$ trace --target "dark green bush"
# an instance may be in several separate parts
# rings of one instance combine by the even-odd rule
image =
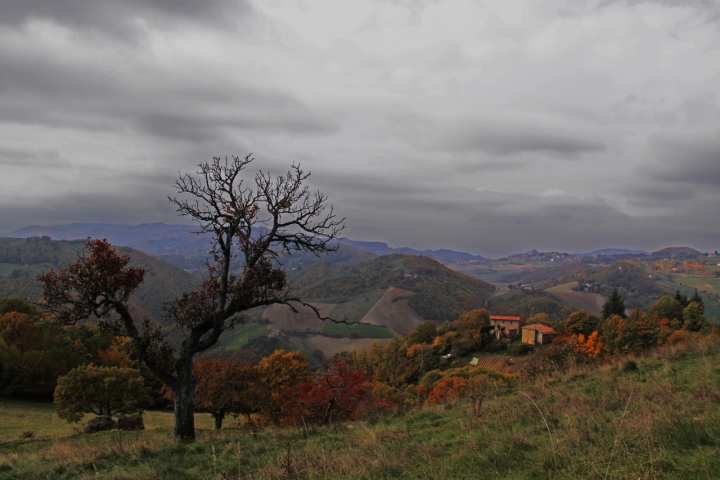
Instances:
[[[142,415],[130,415],[126,416],[119,416],[117,423],[117,427],[121,430],[127,431],[138,430],[143,430],[145,429]]]
[[[511,345],[509,348],[510,353],[517,356],[522,356],[527,354],[533,352],[534,346],[530,344],[518,342]]]
[[[116,423],[111,417],[105,416],[99,416],[94,418],[89,421],[85,428],[85,433],[95,433],[95,432],[111,430],[116,427]]]

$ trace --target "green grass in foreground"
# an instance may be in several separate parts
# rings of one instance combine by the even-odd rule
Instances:
[[[546,378],[504,394],[487,397],[479,416],[474,415],[468,402],[418,409],[370,423],[360,422],[310,430],[265,428],[256,435],[242,426],[215,431],[199,429],[197,443],[173,443],[170,424],[142,432],[106,432],[97,434],[66,436],[45,418],[35,424],[38,439],[7,442],[0,445],[0,478],[96,478],[115,479],[158,478],[178,479],[283,478],[351,478],[380,479],[408,478],[599,479],[687,479],[720,478],[720,356],[717,337],[661,349],[645,358],[635,358],[636,370],[625,360],[598,368],[579,369],[555,378]],[[11,416],[27,411],[26,421],[36,411],[15,402],[0,403],[16,410],[3,412],[3,427]],[[155,414],[148,413],[148,425]]]
[[[391,331],[384,327],[362,324],[354,324],[350,325],[334,323],[328,323],[323,327],[323,332],[335,335],[339,334],[343,337],[349,337],[351,333],[356,333],[359,338],[368,338],[375,339],[392,338],[395,336]]]

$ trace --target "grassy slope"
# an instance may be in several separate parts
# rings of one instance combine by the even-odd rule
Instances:
[[[472,415],[469,403],[421,408],[371,424],[360,422],[309,431],[309,439],[301,429],[264,429],[255,437],[247,428],[229,427],[217,434],[208,430],[208,415],[200,415],[199,441],[193,444],[173,444],[168,413],[149,413],[147,423],[158,428],[140,433],[113,432],[67,437],[52,423],[48,405],[41,416],[37,405],[3,401],[6,443],[0,444],[0,478],[190,478],[282,478],[285,474],[289,455],[291,469],[296,478],[486,478],[539,479],[556,478],[691,479],[720,477],[720,356],[716,338],[695,348],[689,343],[666,348],[637,361],[638,370],[624,372],[623,362],[594,369],[576,370],[558,378],[546,379],[486,400],[479,417]],[[7,442],[23,430],[34,430],[38,439]]]

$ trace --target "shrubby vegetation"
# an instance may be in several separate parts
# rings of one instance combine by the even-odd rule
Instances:
[[[526,290],[516,289],[510,292],[491,299],[490,304],[493,314],[502,315],[519,315],[522,319],[526,319],[531,316],[540,313],[544,313],[552,320],[558,320],[566,318],[572,312],[572,308],[560,302],[555,298],[548,294],[540,290]]]

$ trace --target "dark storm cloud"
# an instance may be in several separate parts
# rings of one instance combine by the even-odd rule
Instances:
[[[539,125],[482,122],[471,120],[455,123],[453,127],[445,131],[445,137],[439,142],[446,150],[459,152],[480,151],[492,155],[503,156],[524,153],[539,153],[561,158],[575,159],[583,154],[601,152],[606,149],[604,143],[592,138],[588,138],[587,134]]]
[[[669,135],[654,137],[651,141],[652,152],[659,161],[651,170],[652,174],[655,179],[667,182],[684,182],[699,185],[720,186],[720,131],[713,131],[702,134],[682,135]]]
[[[97,32],[125,35],[137,33],[138,29],[134,22],[139,19],[162,24],[171,21],[220,22],[229,17],[249,13],[249,6],[245,0],[206,0],[201,2],[193,0],[3,0],[0,4],[0,24],[11,25],[21,25],[28,21],[38,19],[49,20],[72,27],[93,29]]]
[[[74,65],[57,58],[22,56],[0,48],[0,119],[11,122],[75,127],[90,130],[109,130],[120,131],[130,127],[138,132],[172,140],[182,139],[191,142],[210,141],[222,138],[228,129],[243,129],[296,134],[326,134],[336,132],[337,126],[287,94],[264,90],[246,85],[228,84],[209,80],[202,84],[175,82],[171,72],[160,72],[160,78],[140,85],[128,83],[110,69],[105,69],[100,65]]]

